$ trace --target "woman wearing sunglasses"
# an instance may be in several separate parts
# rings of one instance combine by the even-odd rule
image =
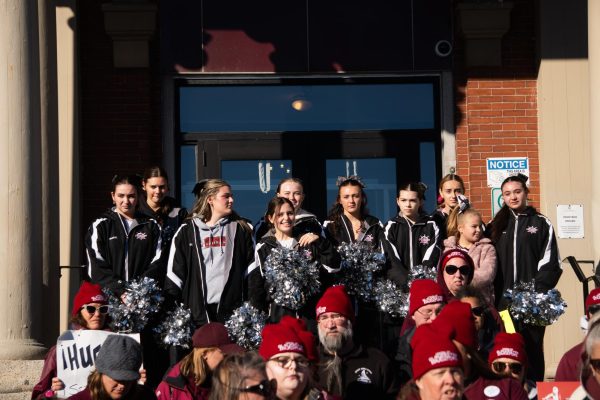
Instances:
[[[584,341],[584,352],[582,356],[583,364],[581,375],[581,385],[573,394],[570,398],[574,400],[591,399],[600,399],[600,321],[593,322]]]
[[[471,283],[474,275],[474,268],[473,261],[466,251],[459,249],[453,249],[442,253],[441,260],[438,268],[437,281],[442,288],[447,302],[456,298],[457,293],[462,289]]]
[[[537,389],[534,381],[526,380],[526,372],[527,358],[525,350],[525,345],[523,337],[518,333],[511,334],[502,332],[497,334],[494,340],[494,346],[489,354],[488,360],[494,372],[500,375],[507,377],[514,378],[522,384],[530,399],[537,397]]]
[[[496,309],[491,305],[487,301],[481,290],[471,285],[469,285],[460,290],[457,294],[457,298],[462,302],[467,303],[471,306],[471,311],[474,318],[478,339],[478,353],[486,360],[488,355],[494,344],[494,338],[500,332],[504,332],[504,325]]]
[[[248,353],[234,354],[226,356],[216,369],[213,375],[212,384],[212,389],[208,400],[253,400],[274,399],[274,383],[267,378],[264,359],[255,352],[246,352]]]
[[[81,329],[100,330],[104,329],[107,324],[107,318],[108,309],[107,300],[99,285],[84,281],[74,298],[71,316],[71,327],[75,330]],[[32,399],[43,399],[49,397],[53,397],[57,391],[64,389],[64,384],[57,376],[56,351],[56,346],[53,346],[49,351],[46,357],[39,382],[35,386],[32,393]]]

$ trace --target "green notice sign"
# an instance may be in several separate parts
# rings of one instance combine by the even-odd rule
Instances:
[[[491,191],[491,199],[492,219],[496,215],[499,210],[500,210],[504,203],[502,199],[501,190],[500,188],[492,188]]]

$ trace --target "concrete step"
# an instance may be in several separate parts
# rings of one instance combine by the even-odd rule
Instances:
[[[43,365],[44,360],[0,360],[0,400],[25,400],[30,398],[33,387],[39,380]]]

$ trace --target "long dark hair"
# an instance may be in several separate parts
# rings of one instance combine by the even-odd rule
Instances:
[[[364,190],[364,185],[357,179],[350,178],[345,180],[339,184],[337,197],[335,202],[329,212],[328,220],[332,221],[333,225],[331,226],[331,230],[335,237],[337,236],[338,230],[342,225],[342,216],[344,212],[342,205],[340,203],[340,192],[343,187],[348,186],[354,186],[360,188],[361,198],[360,216],[362,220],[368,213],[367,204],[367,196]]]
[[[491,223],[491,238],[492,242],[496,243],[500,239],[502,232],[506,230],[510,219],[512,217],[512,213],[508,205],[504,204],[498,212],[494,218]],[[528,194],[529,190],[526,183],[528,179],[525,175],[520,174],[508,177],[502,182],[501,187],[501,191],[505,184],[509,182],[516,182],[521,183],[522,187],[526,194]]]
[[[264,217],[265,222],[269,227],[272,231],[274,229],[274,225],[270,222],[270,218],[277,213],[284,204],[287,204],[294,210],[293,204],[289,199],[281,197],[273,197],[269,202]]]
[[[157,178],[161,177],[164,178],[167,184],[167,190],[168,188],[168,180],[169,182],[168,176],[166,170],[159,166],[152,166],[145,170],[143,175],[142,182],[144,186],[146,185],[148,180],[152,178]],[[161,214],[167,214],[172,210],[172,205],[167,200],[166,202],[164,198],[160,205],[159,212]]]

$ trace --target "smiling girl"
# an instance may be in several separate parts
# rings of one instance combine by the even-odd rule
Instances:
[[[465,189],[464,182],[461,177],[455,174],[448,174],[442,178],[439,184],[439,196],[441,197],[442,201],[439,207],[432,215],[441,230],[441,238],[444,239],[447,237],[447,220],[450,213],[458,204],[458,195],[465,193]]]
[[[256,262],[256,268],[250,272],[248,277],[250,298],[253,304],[260,309],[268,309],[270,322],[276,323],[285,315],[303,317],[316,326],[315,317],[315,304],[321,294],[316,294],[307,300],[305,306],[296,312],[273,303],[266,294],[264,275],[265,262],[273,250],[277,248],[284,248],[303,251],[310,255],[311,262],[317,262],[320,267],[320,280],[323,290],[331,279],[329,275],[339,270],[340,259],[339,255],[328,240],[320,236],[306,245],[301,243],[302,233],[294,235],[294,227],[295,213],[293,203],[285,197],[275,197],[269,202],[265,216],[265,221],[268,221],[272,234],[264,236],[256,246],[255,258]]]
[[[244,280],[245,272],[254,262],[253,252],[252,229],[247,222],[237,215],[233,209],[234,200],[231,188],[227,182],[217,179],[207,179],[199,188],[199,196],[192,210],[192,214],[174,235],[170,250],[165,283],[165,292],[173,299],[184,304],[191,309],[193,324],[198,327],[210,322],[225,322],[235,309],[240,306],[247,295]]]

